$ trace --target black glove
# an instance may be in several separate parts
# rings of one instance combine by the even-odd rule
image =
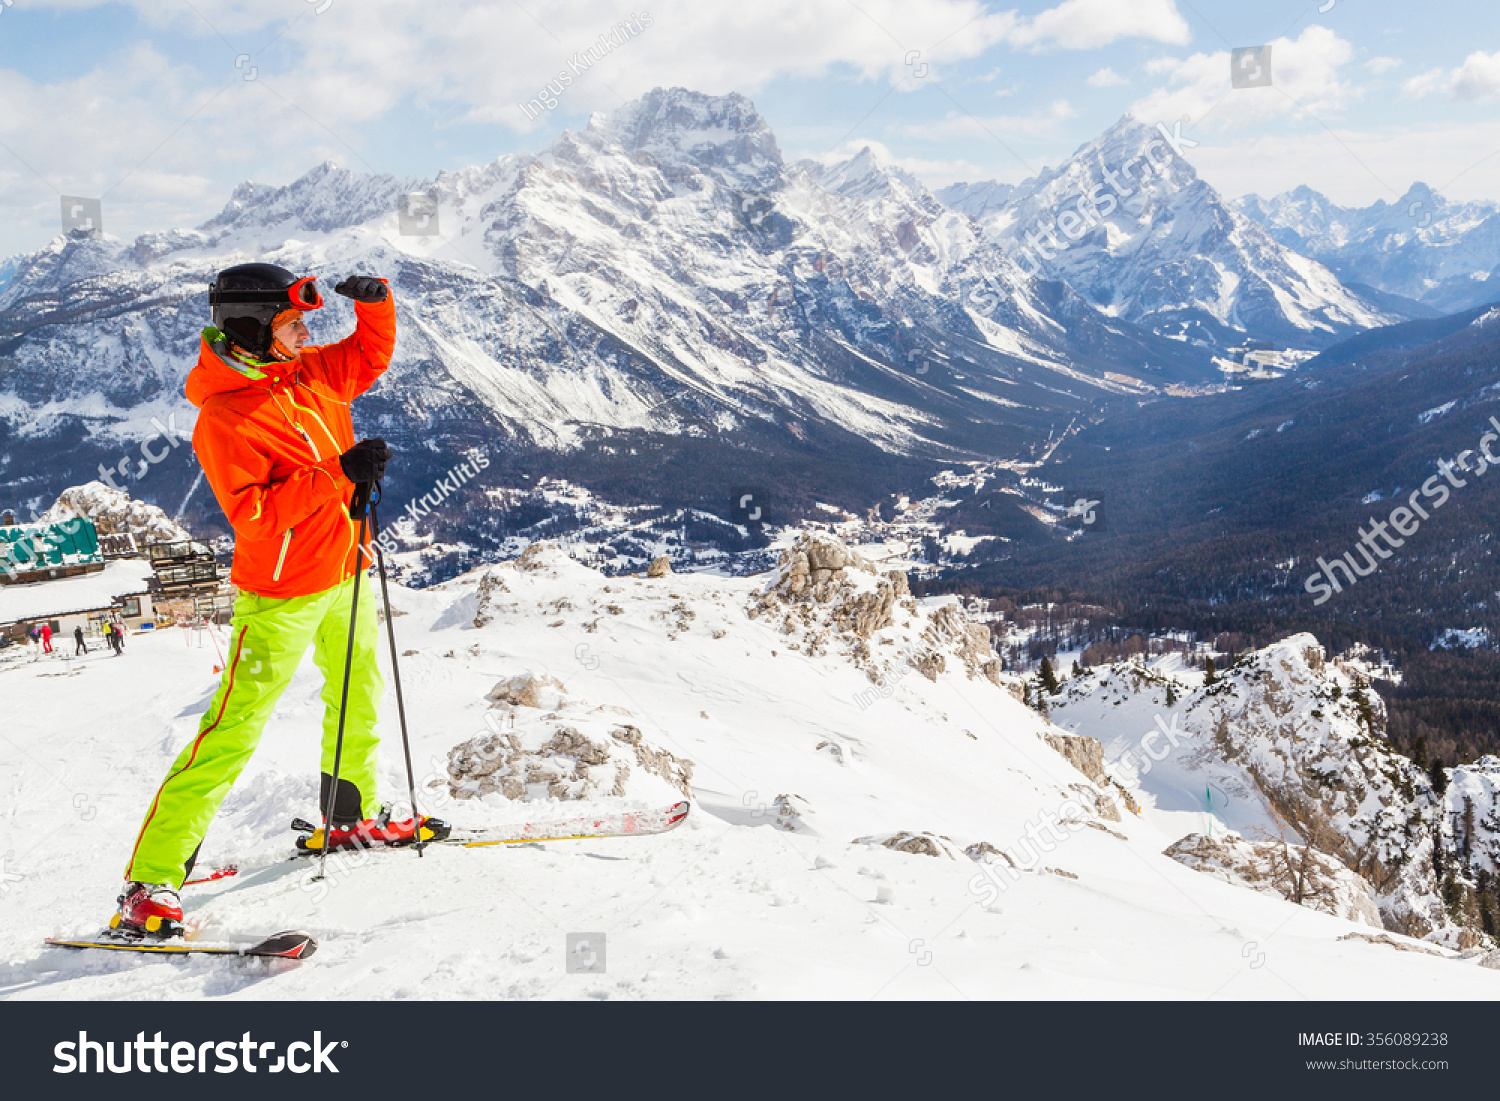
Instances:
[[[347,479],[356,484],[381,480],[384,474],[386,465],[394,454],[382,438],[364,439],[339,456],[341,467]]]
[[[363,276],[347,277],[333,288],[336,293],[359,302],[376,303],[385,301],[389,293],[387,285],[378,278]]]

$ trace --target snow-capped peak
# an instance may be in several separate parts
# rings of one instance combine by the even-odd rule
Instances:
[[[657,88],[624,107],[608,114],[596,113],[590,120],[586,134],[616,142],[630,154],[646,154],[665,169],[688,167],[707,173],[746,190],[764,190],[780,182],[783,161],[772,130],[748,98],[737,93],[715,96],[680,88]]]
[[[1064,279],[1097,306],[1172,336],[1218,344],[1247,334],[1301,344],[1325,344],[1352,331],[1389,320],[1343,287],[1331,272],[1278,244],[1250,220],[1232,210],[1194,170],[1189,135],[1125,116],[1058,165],[1016,186],[1001,209],[986,208],[978,217],[989,235],[1004,246],[1021,269]],[[972,190],[944,193],[949,201],[965,202]]]

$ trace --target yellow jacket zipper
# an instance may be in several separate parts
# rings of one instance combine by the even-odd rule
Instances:
[[[288,551],[294,532],[294,528],[288,528],[283,538],[281,549],[272,577],[272,581],[279,581],[281,576]]]

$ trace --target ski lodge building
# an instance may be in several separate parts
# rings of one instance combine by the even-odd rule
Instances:
[[[116,557],[123,546],[102,547],[93,522],[81,517],[60,523],[0,524],[0,644],[25,640],[28,630],[45,622],[50,625],[54,636],[70,636],[76,626],[93,636],[98,633],[100,620],[119,613],[129,628],[156,623],[152,594],[160,589],[151,560],[135,557]]]

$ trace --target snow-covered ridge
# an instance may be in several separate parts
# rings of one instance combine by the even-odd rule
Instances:
[[[1065,681],[1060,695],[1047,701],[1052,721],[1103,740],[1112,773],[1140,795],[1148,817],[1181,834],[1231,830],[1252,841],[1288,841],[1310,846],[1365,879],[1387,929],[1466,947],[1484,940],[1471,899],[1478,871],[1493,874],[1500,851],[1500,805],[1495,804],[1494,758],[1448,770],[1447,792],[1437,792],[1428,774],[1384,741],[1385,704],[1359,673],[1329,660],[1312,635],[1303,634],[1240,656],[1213,684],[1196,684],[1130,663],[1099,667]]]

